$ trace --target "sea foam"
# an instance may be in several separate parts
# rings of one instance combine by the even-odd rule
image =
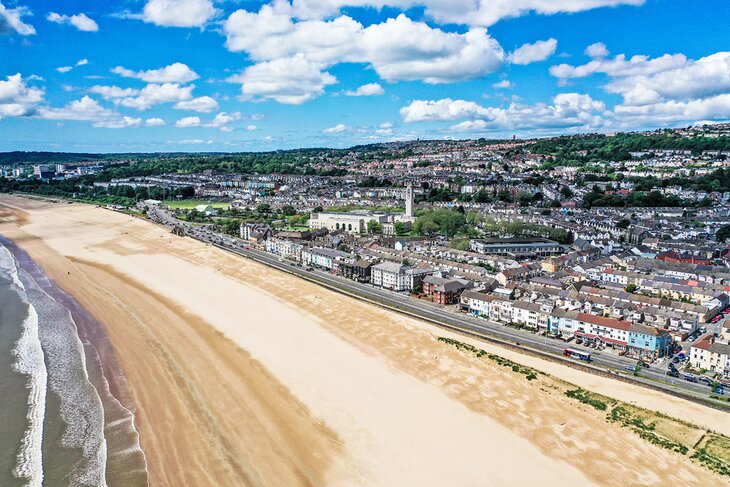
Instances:
[[[17,372],[27,376],[28,402],[27,418],[28,422],[17,457],[16,465],[13,472],[16,477],[27,480],[26,486],[39,487],[43,485],[43,466],[42,453],[43,431],[46,401],[47,385],[47,371],[44,360],[44,356],[39,337],[39,321],[37,311],[29,301],[25,288],[19,278],[17,268],[13,257],[5,247],[0,244],[0,271],[12,280],[14,290],[28,306],[28,314],[23,323],[21,335],[12,352],[14,360],[13,369]]]

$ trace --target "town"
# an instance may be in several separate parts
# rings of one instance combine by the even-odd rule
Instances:
[[[500,327],[512,343],[527,343],[577,361],[604,364],[626,375],[646,377],[720,400],[730,382],[730,246],[724,242],[730,235],[730,152],[725,136],[730,126],[716,125],[671,131],[536,139],[398,142],[340,150],[318,149],[246,156],[198,155],[176,160],[174,156],[36,164],[5,164],[0,175],[3,190],[91,201],[160,221],[180,235],[189,235],[252,255],[270,254],[269,264],[344,282],[402,306],[406,303],[445,322],[459,317],[488,336]],[[183,170],[169,171],[176,164]]]

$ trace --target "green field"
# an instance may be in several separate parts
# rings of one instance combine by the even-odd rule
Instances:
[[[209,205],[215,208],[220,209],[227,209],[230,205],[230,201],[224,201],[190,200],[168,200],[170,201],[165,201],[165,205],[172,209],[176,209],[187,210],[192,209],[199,205]]]

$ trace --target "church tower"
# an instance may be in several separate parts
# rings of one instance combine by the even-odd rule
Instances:
[[[406,191],[406,198],[405,196],[406,203],[405,212],[405,216],[409,218],[413,218],[413,203],[414,199],[413,188],[411,184],[408,184]]]

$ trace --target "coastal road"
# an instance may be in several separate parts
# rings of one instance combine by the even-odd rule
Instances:
[[[207,243],[212,244],[280,270],[346,293],[434,323],[442,327],[468,333],[487,340],[505,343],[549,355],[554,359],[573,362],[561,354],[566,347],[578,349],[590,353],[592,358],[591,367],[672,392],[708,400],[710,392],[708,385],[666,377],[666,361],[658,366],[642,369],[637,377],[625,370],[627,366],[636,364],[636,360],[619,356],[608,350],[599,351],[539,335],[528,331],[511,328],[499,323],[465,314],[448,308],[441,308],[431,303],[412,298],[407,295],[386,290],[347,279],[316,269],[308,271],[292,262],[264,251],[254,249],[241,240],[216,233],[204,227],[194,226],[176,219],[170,212],[160,209],[152,209],[149,213],[153,219],[169,227],[182,227],[187,235]]]

